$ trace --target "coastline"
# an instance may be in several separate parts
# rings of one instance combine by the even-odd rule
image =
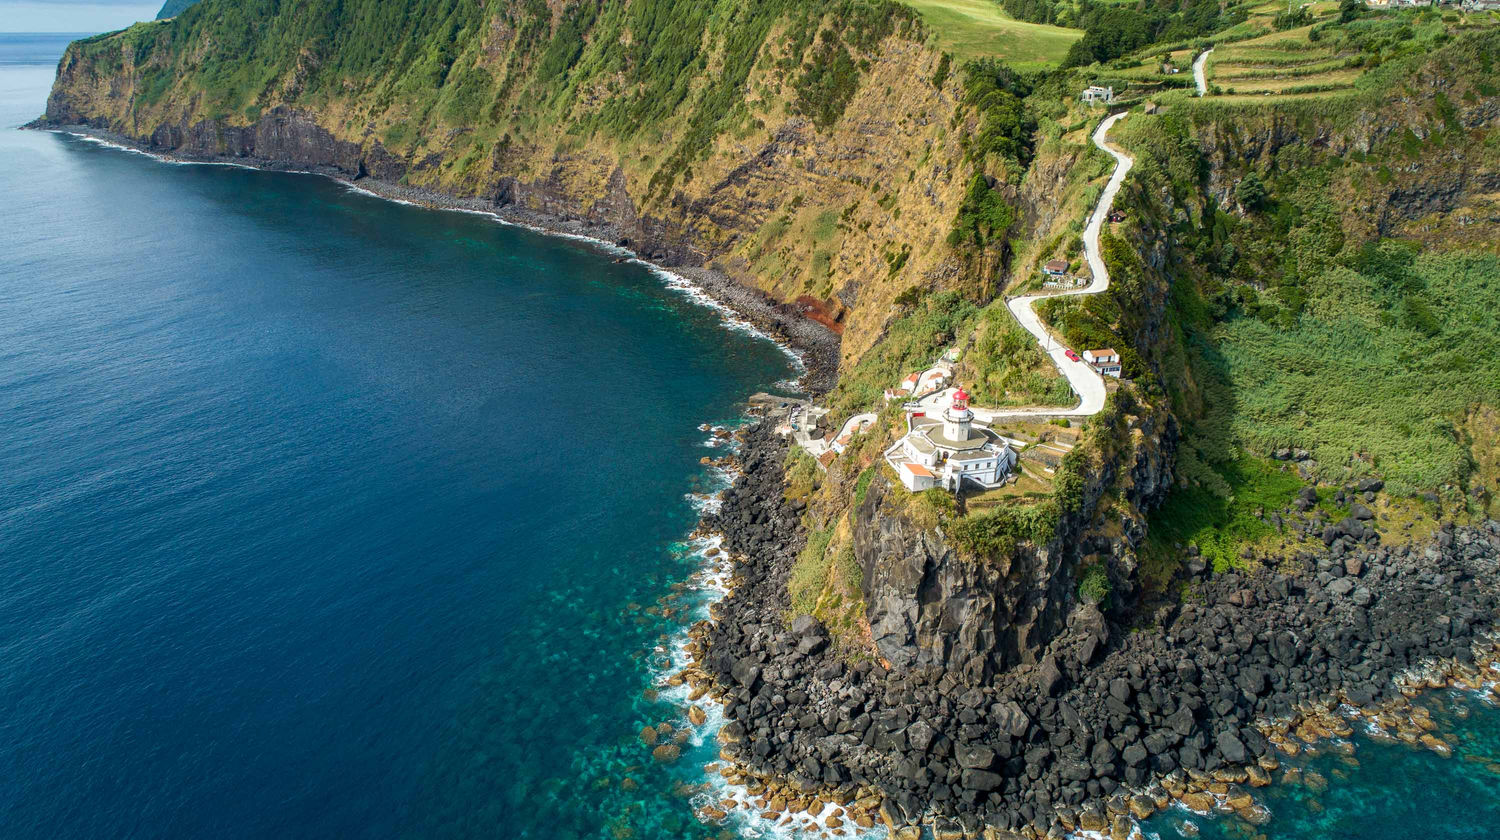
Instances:
[[[785,581],[801,543],[800,516],[782,497],[778,441],[762,424],[746,430],[741,471],[716,512],[704,517],[732,561],[731,584],[706,625],[695,628],[694,660],[679,676],[723,705],[721,773],[747,793],[732,804],[772,826],[812,805],[843,802],[854,817],[876,814],[892,837],[982,837],[989,840],[1067,836],[1128,838],[1144,819],[1168,809],[1232,814],[1255,825],[1270,817],[1251,791],[1295,777],[1292,767],[1273,777],[1281,759],[1330,747],[1356,727],[1375,727],[1406,743],[1444,755],[1451,748],[1408,701],[1423,691],[1458,686],[1500,703],[1494,555],[1500,548],[1500,522],[1440,530],[1432,546],[1386,550],[1364,541],[1335,575],[1329,557],[1303,557],[1295,574],[1198,573],[1193,597],[1153,629],[1129,632],[1085,611],[1037,664],[1022,666],[985,685],[964,685],[947,674],[895,672],[868,660],[849,663],[833,653],[825,630],[809,619],[788,625]],[[1348,581],[1380,586],[1371,607]],[[1342,554],[1345,535],[1329,546]]]
[[[759,639],[773,641],[767,661],[754,667],[760,669],[751,680],[752,684],[794,686],[803,678],[826,686],[830,680],[839,680],[856,687],[871,688],[888,680],[892,675],[875,666],[863,670],[845,669],[844,673],[833,675],[833,663],[826,654],[826,638],[818,645],[820,634],[816,628],[805,628],[804,632],[794,632],[790,639],[784,638],[785,607],[778,604],[776,593],[784,591],[784,569],[774,565],[783,559],[779,554],[764,562],[755,551],[735,555],[733,564],[729,565],[730,554],[721,551],[709,554],[720,545],[712,541],[742,543],[751,547],[765,547],[773,540],[783,540],[782,547],[791,548],[791,557],[799,545],[796,510],[784,510],[784,501],[776,499],[775,494],[762,494],[762,489],[775,486],[767,475],[779,480],[779,459],[768,455],[762,461],[757,454],[757,468],[750,471],[762,474],[754,482],[742,484],[743,473],[730,473],[735,490],[750,488],[750,495],[734,494],[729,498],[728,512],[722,506],[707,505],[704,510],[704,524],[720,527],[736,536],[711,538],[704,544],[705,558],[711,564],[706,585],[722,588],[726,601],[737,595],[743,596],[747,580],[766,592],[751,596],[762,609],[758,614],[744,613],[759,618],[760,628],[752,628],[751,633],[761,633]],[[1114,795],[1091,798],[1082,808],[1067,804],[1056,812],[1058,823],[1066,830],[1089,833],[1097,837],[1113,831],[1112,818],[1135,813],[1139,805],[1136,799],[1145,798],[1158,809],[1175,803],[1194,811],[1193,804],[1205,805],[1207,810],[1235,809],[1234,802],[1241,802],[1240,789],[1245,785],[1256,786],[1248,767],[1255,766],[1267,771],[1264,760],[1240,768],[1226,766],[1196,775],[1186,770],[1176,776],[1169,774],[1142,788],[1121,787]],[[731,748],[746,743],[750,732],[743,728],[752,718],[737,719],[725,716],[727,705],[709,715],[709,726],[717,732],[720,721],[729,727],[725,745],[726,761],[733,761],[715,769],[735,789],[736,807],[748,813],[752,808],[761,812],[754,819],[762,820],[766,811],[778,815],[774,822],[778,824],[791,816],[791,805],[798,801],[806,802],[804,811],[816,802],[821,807],[811,818],[815,821],[826,816],[838,816],[837,811],[868,818],[879,810],[871,805],[884,805],[887,798],[882,794],[880,803],[871,803],[874,789],[870,784],[833,790],[828,796],[778,781],[768,785],[765,780],[769,776],[751,772],[748,763],[741,760],[743,751]],[[490,215],[504,223],[522,226],[552,235],[583,239],[624,254],[624,248],[592,234],[605,231],[604,226],[582,227],[580,232],[554,220],[554,229],[515,219],[507,219],[496,209],[477,209],[427,201],[406,188],[392,187],[392,194],[383,194],[370,187],[380,183],[362,179],[354,182],[343,176],[270,166],[262,167],[221,159],[176,161],[168,156],[136,149],[140,153],[173,162],[236,166],[274,171],[304,172],[332,177],[350,188],[390,200],[441,209]],[[1261,729],[1270,747],[1285,752],[1282,744],[1312,743],[1296,733],[1300,730],[1322,739],[1341,737],[1339,719],[1348,722],[1351,706],[1339,705],[1329,701],[1319,701],[1323,704],[1298,711],[1290,718],[1258,719],[1253,725]],[[723,629],[696,623],[687,643],[699,648],[691,662],[706,676],[717,666],[709,657],[716,643],[722,640]],[[712,677],[717,690],[704,692],[700,697],[713,694],[726,696],[740,688],[751,688],[743,684],[750,672],[734,673],[740,661],[728,665],[728,670]],[[1250,591],[1252,598],[1266,597],[1250,581],[1243,590],[1210,592],[1207,607],[1228,605],[1246,608],[1242,594]],[[911,815],[900,798],[895,798],[895,804],[885,809],[883,817],[896,836],[913,823],[896,824]],[[639,258],[633,259],[668,277],[680,277],[695,290],[703,286],[679,268],[666,268]],[[780,673],[786,660],[797,656],[820,667],[809,675],[808,668],[794,669],[795,678]],[[1400,698],[1393,698],[1388,702],[1397,705],[1395,710],[1376,711],[1377,707],[1366,707],[1365,718],[1378,720],[1380,714],[1393,715],[1399,710]],[[1447,672],[1440,684],[1433,684],[1434,678],[1423,676],[1421,680],[1426,688],[1431,689],[1450,684],[1453,676],[1452,670],[1440,664]],[[735,614],[722,605],[710,609],[710,615],[718,616],[721,625]],[[927,825],[947,830],[952,826],[967,833],[970,827],[956,819],[952,824],[929,821]],[[1103,690],[1098,697],[1113,696],[1114,684],[1111,680],[1095,687]],[[939,683],[932,689],[945,699],[959,699],[955,692],[945,691]],[[704,288],[703,293],[732,311],[741,312]],[[980,826],[980,832],[993,827],[995,837],[1016,836],[993,826]],[[736,520],[733,515],[742,511],[752,512],[750,521]],[[765,567],[746,577],[746,567],[759,565]],[[1136,678],[1129,673],[1127,661],[1127,671],[1117,679],[1132,681]],[[1415,732],[1419,724],[1414,727],[1397,725],[1397,730]],[[1074,708],[1074,713],[1086,718],[1090,710]],[[920,679],[914,681],[918,688],[926,690],[926,680]],[[791,779],[790,775],[779,771],[774,778]],[[735,288],[745,289],[727,278],[720,278]],[[759,515],[768,512],[770,519],[755,522]],[[1129,694],[1138,694],[1140,689],[1132,684]],[[802,652],[804,640],[808,641],[809,653]],[[732,586],[729,579],[737,576],[740,582]],[[787,532],[784,526],[790,520],[793,531]],[[1202,733],[1205,728],[1201,723],[1195,735]],[[1125,804],[1124,811],[1111,803]],[[754,806],[757,800],[765,802],[765,806]],[[1064,680],[1073,679],[1072,674],[1064,674]],[[790,338],[774,339],[791,343]],[[1398,681],[1398,692],[1405,694]],[[781,808],[770,808],[779,801]],[[988,771],[998,770],[993,763]],[[776,799],[775,792],[780,792],[781,800]],[[731,728],[741,722],[741,729]],[[941,756],[945,760],[958,756]],[[1232,675],[1229,681],[1238,682]],[[839,804],[839,796],[846,800]],[[1233,603],[1237,597],[1242,603]]]
[[[40,118],[20,128],[58,133],[141,154],[165,163],[230,166],[261,171],[323,176],[372,197],[429,209],[487,215],[501,223],[548,235],[583,241],[642,265],[691,296],[697,292],[710,303],[744,322],[790,352],[804,370],[799,382],[801,388],[814,396],[831,389],[838,374],[840,336],[819,323],[716,270],[701,266],[673,265],[653,260],[631,248],[617,226],[559,217],[511,204],[498,204],[483,199],[454,197],[437,191],[388,183],[369,176],[350,178],[346,172],[330,167],[302,167],[266,158],[180,155],[154,148],[117,133],[82,125],[53,125]]]

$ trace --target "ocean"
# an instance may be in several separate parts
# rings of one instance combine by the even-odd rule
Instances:
[[[712,541],[688,539],[701,510],[730,477],[699,462],[725,451],[700,425],[737,422],[744,397],[795,378],[797,367],[784,351],[663,276],[597,245],[533,233],[480,216],[396,205],[320,177],[169,163],[65,135],[11,130],[40,113],[65,36],[0,36],[0,663],[0,838],[700,838],[773,832],[762,824],[703,825],[692,815],[716,749],[711,728],[688,728],[682,691],[664,687],[685,627],[715,594],[702,555]],[[1144,836],[1224,838],[1479,838],[1500,824],[1500,711],[1471,696],[1443,692],[1427,698],[1455,744],[1453,758],[1358,738],[1353,761],[1338,748],[1295,760],[1331,783],[1277,785],[1259,792],[1272,817],[1264,826],[1173,810],[1143,824]],[[662,764],[638,733],[668,722],[681,759]]]
[[[169,163],[65,135],[13,130],[40,113],[66,37],[0,36],[0,663],[0,838],[694,837],[718,832],[698,825],[678,785],[701,781],[711,738],[671,765],[654,763],[640,728],[683,718],[682,706],[652,696],[675,638],[710,593],[684,586],[704,562],[688,540],[707,495],[726,480],[699,462],[724,451],[700,424],[737,422],[745,397],[798,376],[789,353],[650,270],[596,245],[533,233],[484,216],[397,205],[321,177]]]

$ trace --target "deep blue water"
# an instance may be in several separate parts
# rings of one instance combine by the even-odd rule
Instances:
[[[40,112],[62,40],[0,38],[0,411],[0,838],[599,837],[627,827],[643,838],[702,834],[672,784],[700,773],[687,762],[656,768],[635,733],[681,711],[643,696],[657,674],[649,651],[678,624],[645,612],[698,565],[678,544],[698,518],[687,494],[705,488],[703,422],[735,420],[744,398],[794,374],[791,360],[769,341],[738,331],[649,272],[591,246],[503,226],[486,217],[397,206],[317,177],[165,163],[61,135],[9,130]]]
[[[500,226],[482,217],[395,206],[318,178],[164,163],[64,136],[8,130],[40,112],[64,37],[0,37],[0,838],[384,838],[388,837],[705,838],[719,830],[698,826],[676,785],[698,781],[711,739],[671,766],[657,766],[635,735],[642,725],[681,719],[681,709],[649,694],[662,672],[658,649],[681,625],[648,610],[700,566],[682,540],[698,516],[685,494],[713,488],[698,423],[734,420],[740,398],[790,375],[786,356],[668,288],[651,273],[588,246]],[[1454,759],[1360,740],[1357,767],[1330,753],[1307,762],[1334,782],[1325,793],[1283,785],[1262,792],[1275,818],[1257,831],[1271,838],[1483,838],[1500,825],[1500,711],[1473,698],[1431,697],[1456,742]],[[1170,839],[1187,818],[1202,838],[1250,837],[1241,825],[1174,812],[1149,821],[1147,832]]]

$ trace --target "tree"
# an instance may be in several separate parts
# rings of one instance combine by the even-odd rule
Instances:
[[[1263,182],[1256,172],[1251,172],[1240,181],[1236,188],[1236,199],[1241,206],[1248,210],[1257,210],[1263,207],[1267,198],[1267,191]]]
[[[1363,0],[1341,0],[1339,8],[1340,14],[1340,22],[1347,23],[1356,19],[1363,13],[1365,7]]]

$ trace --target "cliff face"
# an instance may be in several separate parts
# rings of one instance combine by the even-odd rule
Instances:
[[[854,518],[854,552],[863,573],[866,611],[876,649],[894,670],[905,672],[931,669],[955,674],[968,683],[976,683],[1019,665],[1037,663],[1050,643],[1068,627],[1070,614],[1079,607],[1077,570],[1102,563],[1110,577],[1115,605],[1125,611],[1134,601],[1137,548],[1146,535],[1144,511],[1160,503],[1170,486],[1177,436],[1176,421],[1166,412],[1146,410],[1139,416],[1119,416],[1123,444],[1112,451],[1096,451],[1075,511],[1061,515],[1053,538],[1044,545],[1023,543],[1006,556],[977,558],[965,554],[945,535],[943,527],[930,528],[914,522],[894,495],[907,492],[889,479],[877,476]]]
[[[1398,79],[1387,79],[1361,102],[1335,112],[1310,104],[1302,108],[1270,105],[1206,110],[1193,121],[1193,141],[1200,148],[1207,177],[1206,193],[1222,207],[1237,207],[1236,186],[1247,171],[1287,172],[1336,164],[1337,173],[1328,180],[1331,194],[1343,211],[1340,219],[1347,234],[1362,239],[1395,237],[1444,248],[1493,249],[1492,225],[1500,221],[1500,156],[1493,141],[1484,142],[1500,116],[1500,96],[1470,67],[1461,67],[1463,54],[1434,59]],[[1473,47],[1484,52],[1500,47],[1500,40],[1492,36]]]
[[[806,310],[842,331],[845,359],[859,357],[878,339],[902,290],[958,284],[952,250],[944,241],[971,174],[960,139],[973,126],[955,122],[960,73],[937,73],[941,56],[924,45],[920,24],[902,7],[873,0],[802,3],[654,3],[647,0],[564,0],[544,6],[519,0],[482,6],[461,0],[420,0],[406,18],[375,2],[282,4],[263,0],[206,0],[175,17],[73,44],[60,64],[44,123],[95,127],[182,157],[239,158],[416,188],[489,206],[535,212],[614,235],[653,259],[680,266],[705,266]]]

